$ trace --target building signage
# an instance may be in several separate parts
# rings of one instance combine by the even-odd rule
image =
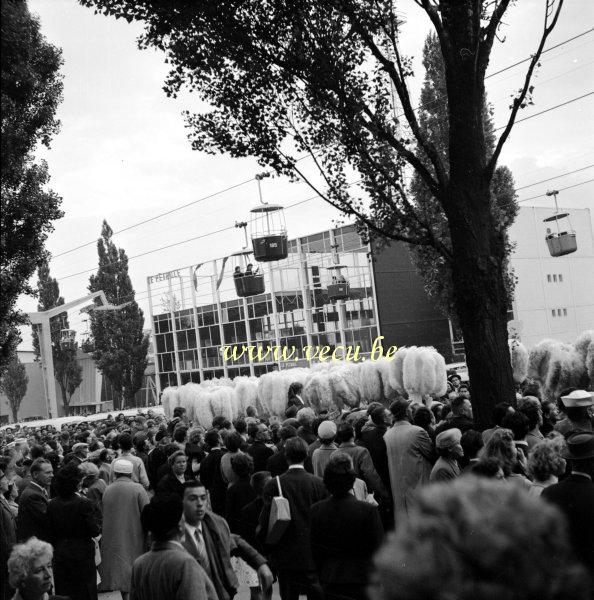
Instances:
[[[159,273],[155,275],[151,276],[147,278],[149,284],[156,282],[166,281],[173,278],[180,278],[181,276],[178,269],[167,272]]]

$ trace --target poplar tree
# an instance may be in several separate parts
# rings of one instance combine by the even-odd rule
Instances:
[[[26,371],[25,365],[20,362],[18,356],[14,356],[9,363],[5,372],[0,381],[0,390],[7,396],[14,424],[18,421],[18,411],[23,399],[26,394],[29,380]]]
[[[99,370],[111,385],[116,396],[114,409],[118,410],[127,406],[133,406],[135,393],[141,388],[146,367],[149,338],[143,333],[144,315],[135,300],[135,293],[128,272],[128,259],[124,250],[116,247],[112,239],[113,231],[105,220],[97,244],[99,263],[97,273],[90,276],[90,284],[88,288],[90,292],[103,291],[109,303],[115,306],[124,305],[116,310],[90,310],[90,320],[91,330],[94,341],[93,357]]]

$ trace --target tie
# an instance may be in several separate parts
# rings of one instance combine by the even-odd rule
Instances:
[[[205,571],[209,572],[210,567],[208,554],[206,550],[202,532],[200,528],[196,526],[195,533],[195,540],[198,552],[198,558],[199,562]]]

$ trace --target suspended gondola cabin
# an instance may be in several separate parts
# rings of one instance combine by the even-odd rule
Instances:
[[[76,331],[71,329],[60,329],[60,347],[64,350],[75,348],[76,344],[75,338],[76,336]]]
[[[552,257],[558,257],[572,253],[577,250],[577,243],[575,231],[573,229],[569,217],[569,213],[559,213],[557,202],[557,189],[546,193],[547,196],[554,196],[555,204],[555,214],[543,220],[546,223],[554,223],[553,227],[548,227],[546,233],[546,241],[549,252]]]
[[[331,281],[328,285],[327,290],[328,297],[330,301],[349,299],[350,295],[350,286],[345,276],[343,275],[342,270],[347,268],[343,265],[334,265],[326,268],[330,272]]]
[[[259,268],[254,269],[253,265],[250,261],[251,252],[239,252],[231,255],[231,262],[233,270],[233,278],[236,292],[239,297],[249,297],[265,293],[264,275],[259,272]]]
[[[252,245],[255,260],[259,262],[268,262],[281,260],[287,257],[288,253],[288,240],[283,208],[279,205],[268,204],[264,204],[251,209],[250,229]]]

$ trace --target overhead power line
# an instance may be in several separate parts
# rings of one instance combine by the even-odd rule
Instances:
[[[594,178],[592,178],[579,183],[557,189],[558,193],[559,192],[581,186],[594,181]],[[523,199],[518,201],[519,203],[524,202],[548,196],[545,192],[544,194],[537,195],[529,198]]]
[[[536,182],[516,188],[515,192],[525,189],[550,181],[586,170],[594,167],[594,163],[586,166],[567,172]]]
[[[255,178],[253,178],[234,184],[223,189],[212,193],[154,216],[140,221],[113,232],[113,236],[130,230],[140,226],[202,202],[252,182]],[[543,55],[557,48],[593,32],[594,28],[591,28],[550,47],[542,51]],[[92,245],[97,244],[97,238],[94,239],[69,249],[53,255],[52,259],[60,257]],[[529,56],[497,71],[486,75],[485,79],[490,78],[521,64],[531,60],[532,56]],[[310,156],[305,155],[296,160],[301,161]],[[515,122],[520,122],[532,117],[528,117]],[[418,111],[421,107],[415,107],[414,112]],[[402,113],[399,117],[404,116]],[[552,107],[550,110],[557,107]]]

